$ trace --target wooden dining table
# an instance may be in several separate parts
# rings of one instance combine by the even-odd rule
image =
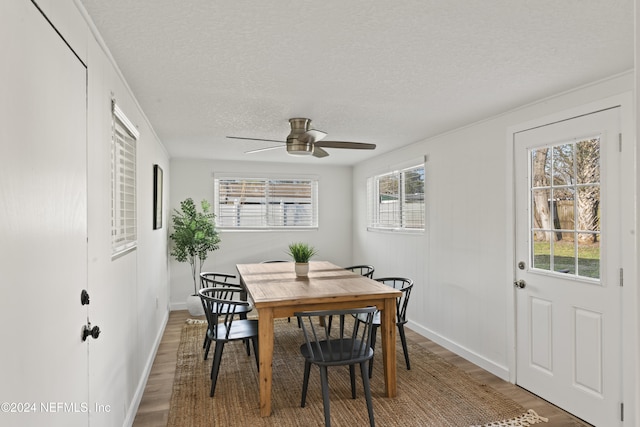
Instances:
[[[263,417],[270,416],[272,411],[271,402],[274,348],[274,319],[279,318],[292,317],[294,312],[314,310],[328,310],[376,306],[381,312],[381,333],[386,397],[393,397],[397,396],[395,339],[396,298],[400,296],[401,292],[376,281],[352,272],[326,261],[311,261],[308,277],[297,277],[294,270],[294,262],[250,264],[237,264],[237,269],[241,283],[244,287],[258,314],[259,326],[259,379],[260,413]]]

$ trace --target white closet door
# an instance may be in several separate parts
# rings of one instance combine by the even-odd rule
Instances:
[[[89,421],[88,380],[88,343],[81,340],[81,328],[87,321],[87,307],[80,304],[81,290],[87,286],[86,69],[61,38],[31,2],[22,0],[3,0],[0,4],[0,120],[0,286],[0,330],[2,378],[0,382],[1,424],[19,426],[87,426]]]

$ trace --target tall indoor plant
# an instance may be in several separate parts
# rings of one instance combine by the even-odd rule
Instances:
[[[172,215],[173,231],[169,236],[173,243],[171,254],[178,262],[186,262],[190,264],[192,276],[193,292],[186,302],[191,315],[202,314],[202,307],[197,295],[199,278],[202,267],[210,252],[218,249],[220,240],[215,224],[215,215],[211,210],[211,204],[207,201],[202,199],[200,212],[192,198],[188,198],[180,203],[180,210],[175,209]]]

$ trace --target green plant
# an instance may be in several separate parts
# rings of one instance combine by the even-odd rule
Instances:
[[[300,263],[308,263],[311,257],[318,253],[315,248],[305,243],[301,242],[296,243],[291,243],[288,248],[289,248],[288,254],[293,258],[295,262]]]
[[[208,258],[208,253],[218,249],[220,240],[214,223],[215,215],[211,210],[211,204],[203,199],[201,203],[202,212],[199,212],[194,202],[190,197],[180,203],[180,210],[175,209],[172,215],[173,231],[169,236],[173,243],[171,254],[178,262],[188,262],[191,268],[194,290],[194,294],[197,294],[197,283],[204,261]]]

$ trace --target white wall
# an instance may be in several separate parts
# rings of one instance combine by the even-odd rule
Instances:
[[[314,259],[330,261],[338,265],[350,265],[352,260],[352,250],[351,233],[352,226],[351,167],[321,165],[322,160],[318,161],[319,165],[299,165],[252,162],[237,162],[190,159],[171,159],[170,206],[172,210],[178,208],[181,201],[190,196],[198,205],[203,198],[213,203],[214,188],[213,173],[284,174],[317,175],[319,180],[319,228],[314,230],[272,231],[220,231],[220,249],[211,253],[202,271],[218,271],[236,274],[235,264],[258,262],[269,259],[288,259],[286,252],[288,244],[294,241],[305,241],[316,247],[319,253]],[[184,309],[186,297],[193,291],[190,269],[188,263],[178,263],[172,258],[170,262],[171,278],[171,309]],[[166,222],[171,221],[169,214]]]
[[[512,303],[513,254],[511,176],[512,155],[507,142],[509,127],[567,109],[621,93],[633,91],[633,74],[627,74],[545,100],[467,127],[413,144],[401,150],[358,164],[354,169],[354,258],[376,266],[376,278],[385,275],[407,275],[416,281],[409,310],[410,327],[503,378],[509,379]],[[370,232],[366,231],[366,177],[427,154],[426,174],[427,229],[422,236]]]
[[[154,132],[99,37],[92,34],[92,26],[78,2],[71,0],[45,0],[37,2],[49,19],[87,66],[88,85],[87,180],[88,218],[88,275],[87,286],[91,299],[88,312],[92,324],[99,326],[102,332],[98,340],[89,340],[89,397],[91,404],[109,405],[110,411],[90,414],[91,426],[129,425],[133,422],[152,362],[168,316],[168,278],[167,227],[152,231],[153,165],[158,163],[165,171],[165,202],[167,198],[170,175],[168,154]],[[111,100],[112,96],[141,133],[137,145],[137,180],[138,242],[137,249],[115,259],[111,260],[111,176],[110,157],[111,135]]]
[[[158,164],[163,168],[166,181],[170,176],[168,155],[150,127],[131,94],[95,40],[89,40],[88,70],[89,76],[89,287],[92,303],[91,318],[103,330],[102,336],[91,345],[90,360],[93,370],[97,367],[105,370],[91,373],[90,392],[95,402],[112,405],[116,410],[111,413],[96,415],[96,425],[121,425],[133,421],[164,325],[168,317],[168,300],[167,227],[157,230],[152,230],[153,180],[153,165]],[[138,239],[137,250],[111,260],[111,177],[110,160],[111,120],[110,103],[112,94],[129,119],[138,127],[140,134],[137,144],[137,183]]]

